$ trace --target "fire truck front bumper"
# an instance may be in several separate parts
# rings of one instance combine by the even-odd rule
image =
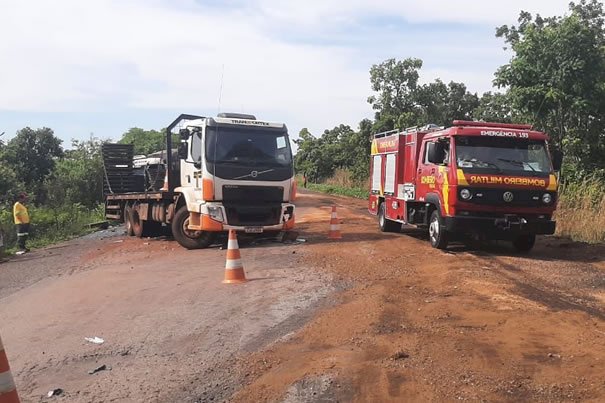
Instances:
[[[509,214],[499,217],[457,216],[445,218],[445,226],[448,231],[454,233],[480,233],[492,239],[508,239],[523,234],[547,235],[554,234],[556,227],[556,222],[552,220],[549,216],[527,217],[512,214]]]

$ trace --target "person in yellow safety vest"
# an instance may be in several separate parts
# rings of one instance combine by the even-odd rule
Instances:
[[[18,244],[19,250],[16,254],[22,254],[30,251],[26,246],[26,243],[29,232],[30,220],[28,211],[25,205],[27,202],[27,196],[24,192],[18,195],[18,199],[13,208],[14,218],[14,222],[16,226],[17,230]]]

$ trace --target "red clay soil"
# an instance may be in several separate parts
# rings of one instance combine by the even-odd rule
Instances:
[[[365,201],[306,193],[298,203],[302,206],[320,207],[319,213],[307,212],[301,215],[301,236],[307,239],[307,264],[324,270],[347,287],[333,306],[322,311],[302,329],[285,341],[248,357],[241,371],[248,383],[232,398],[236,401],[437,401],[462,400],[485,401],[551,401],[570,400],[605,401],[605,247],[573,243],[553,238],[542,238],[533,252],[520,257],[506,244],[491,245],[480,251],[454,245],[448,252],[433,250],[421,232],[380,234],[374,217],[367,215]],[[327,241],[329,207],[337,204],[343,235],[342,241]]]

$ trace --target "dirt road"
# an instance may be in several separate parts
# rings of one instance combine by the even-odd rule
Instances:
[[[508,246],[494,245],[479,252],[455,245],[448,253],[432,250],[421,233],[379,234],[374,217],[367,215],[363,201],[306,193],[297,201],[299,229],[306,243],[295,245],[266,244],[241,249],[248,277],[255,280],[241,286],[221,285],[224,251],[217,248],[200,251],[183,251],[173,241],[113,238],[77,241],[79,247],[37,252],[26,260],[0,265],[2,335],[23,401],[223,401],[444,401],[452,400],[515,401],[605,400],[605,248],[546,238],[527,257],[516,256]],[[344,237],[342,241],[326,241],[330,205],[337,204]],[[64,397],[43,398],[48,390],[58,387],[65,389]],[[107,341],[99,346],[84,342],[86,336],[100,336]],[[90,376],[87,371],[105,363],[112,368]],[[42,274],[17,276],[38,269]]]

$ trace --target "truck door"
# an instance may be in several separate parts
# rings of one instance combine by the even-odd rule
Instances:
[[[437,203],[441,206],[441,214],[446,216],[449,212],[449,186],[450,152],[450,139],[446,137],[435,139],[428,139],[423,144],[423,148],[417,172],[419,177],[417,182],[418,194],[417,199]],[[443,149],[442,159],[438,162],[430,162],[428,157],[429,143],[439,143],[442,145]]]

